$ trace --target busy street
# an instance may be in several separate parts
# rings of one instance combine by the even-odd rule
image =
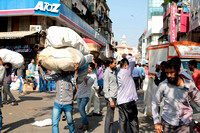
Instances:
[[[0,133],[200,133],[200,0],[141,0],[137,1],[105,0],[0,0]]]
[[[3,128],[2,132],[9,133],[47,133],[51,132],[51,125],[41,127],[33,125],[36,121],[43,121],[43,120],[51,118],[53,105],[55,94],[54,92],[49,93],[43,92],[42,93],[36,92],[27,93],[27,94],[23,96],[18,95],[18,91],[12,91],[14,95],[17,99],[19,105],[17,106],[4,105],[2,109],[3,117]],[[139,89],[138,93],[139,97],[138,104],[140,127],[140,132],[143,133],[154,133],[153,124],[152,118],[148,117],[143,114],[144,110],[143,99],[143,91]],[[103,115],[101,116],[93,116],[88,118],[90,122],[89,129],[85,132],[92,133],[99,133],[103,132],[104,128],[104,123],[106,111],[104,98],[101,98],[101,108]],[[80,114],[79,114],[76,101],[74,101],[74,110],[73,115],[76,125],[80,125],[81,123]],[[114,118],[114,126],[113,133],[117,133],[119,128],[118,127],[118,122],[119,116],[116,109],[116,112]],[[61,121],[60,124],[60,132],[68,132],[67,123],[66,121]],[[77,132],[84,132],[79,130],[78,131],[78,126],[75,126],[77,130]],[[92,112],[93,108],[91,108]]]

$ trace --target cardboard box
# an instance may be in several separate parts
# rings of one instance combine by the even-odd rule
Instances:
[[[30,85],[28,84],[24,84],[23,88],[23,92],[29,92],[33,91],[33,85],[34,87],[33,83],[30,83]]]

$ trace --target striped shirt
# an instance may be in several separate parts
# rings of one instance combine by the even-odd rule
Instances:
[[[76,80],[78,76],[78,75],[75,74],[74,77],[71,75],[65,75],[65,76],[58,74],[49,75],[45,75],[44,71],[41,69],[39,69],[40,72],[43,78],[47,79],[45,80],[55,81],[56,83],[56,95],[55,102],[61,105],[65,105],[72,104],[73,102],[73,80],[76,81]]]

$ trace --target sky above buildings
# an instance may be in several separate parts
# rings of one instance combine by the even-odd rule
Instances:
[[[107,0],[107,3],[110,9],[110,17],[113,23],[112,22],[112,27],[114,34],[114,40],[118,41],[118,45],[122,44],[121,43],[120,41],[123,35],[124,34],[125,34],[128,46],[137,47],[139,38],[147,27],[147,0],[123,0],[125,1],[119,0]]]

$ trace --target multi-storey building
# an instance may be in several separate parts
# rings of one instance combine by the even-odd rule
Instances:
[[[180,41],[185,41],[190,40],[189,37],[188,30],[189,32],[189,7],[190,3],[188,2],[178,2],[177,4],[175,3],[162,4],[164,10],[163,21],[163,31],[162,35],[159,39],[159,43],[164,43]]]
[[[141,63],[144,64],[146,63],[146,57],[145,59],[146,55],[146,41],[145,36],[147,31],[145,30],[143,34],[140,36],[138,44],[138,50],[139,62],[143,62]]]
[[[107,45],[111,45],[112,22],[109,18],[109,13],[110,9],[107,5],[105,0],[30,0],[0,0],[0,23],[1,21],[0,30],[0,46],[1,48],[5,47],[22,53],[26,58],[31,58],[36,56],[38,50],[40,50],[44,47],[45,37],[45,31],[51,26],[59,26],[68,27],[76,31],[81,37],[85,38],[89,38],[93,40],[102,46],[102,50],[103,52]]]
[[[140,57],[140,62],[145,61],[147,58],[148,54],[148,46],[153,45],[157,45],[158,43],[158,38],[162,35],[163,19],[163,9],[161,5],[163,2],[163,0],[148,0],[147,15],[148,13],[147,24],[147,30],[143,33],[139,39],[138,48],[139,53]]]
[[[191,5],[190,8],[190,13],[189,20],[190,24],[189,29],[189,34],[190,34],[189,36],[191,41],[192,41],[200,43],[200,7],[199,9],[200,5],[200,1],[198,0],[190,0]]]
[[[154,45],[158,44],[158,38],[162,35],[163,19],[163,9],[161,5],[163,2],[163,0],[148,0],[148,21],[147,19],[148,24],[146,36],[147,43],[147,47],[149,45]]]

